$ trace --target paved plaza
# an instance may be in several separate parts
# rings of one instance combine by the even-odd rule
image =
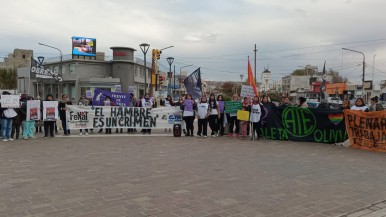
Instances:
[[[297,216],[385,216],[386,182],[386,155],[326,144],[289,142],[265,140],[257,141],[229,139],[225,136],[220,138],[173,137],[160,131],[150,136],[121,134],[60,137],[45,139],[21,140],[0,143],[0,217],[22,216],[77,217],[121,216],[136,217],[148,216],[157,217],[214,217]]]

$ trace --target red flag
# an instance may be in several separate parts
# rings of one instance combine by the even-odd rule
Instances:
[[[253,87],[254,92],[256,96],[259,96],[256,86],[252,71],[252,69],[250,63],[249,56],[248,58],[248,81],[249,85]]]

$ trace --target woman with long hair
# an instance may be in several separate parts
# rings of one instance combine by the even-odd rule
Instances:
[[[369,109],[366,105],[363,99],[364,98],[357,98],[356,102],[355,100],[355,106],[354,104],[351,108],[351,110],[360,110],[366,112],[370,111],[369,110]]]
[[[196,110],[196,105],[190,94],[187,94],[185,99],[181,106],[180,107],[182,111],[183,109],[183,120],[184,120],[186,124],[186,128],[187,134],[184,136],[194,136],[194,121],[195,117],[194,114],[194,110]]]
[[[217,129],[218,128],[219,135],[222,136],[224,135],[224,118],[225,102],[223,96],[221,94],[217,96],[217,101],[219,113],[218,125]]]
[[[218,135],[218,120],[220,115],[218,105],[216,100],[214,94],[210,94],[210,97],[208,102],[209,106],[209,113],[210,111],[209,118],[209,125],[211,129],[211,136],[213,137],[217,137]]]
[[[228,113],[227,116],[228,121],[229,125],[229,132],[228,136],[231,140],[232,138],[234,133],[235,133],[237,140],[239,137],[239,129],[240,131],[239,124],[239,120],[237,118],[237,112],[235,113]],[[240,101],[239,100],[239,98],[237,94],[234,94],[231,101],[234,102]]]

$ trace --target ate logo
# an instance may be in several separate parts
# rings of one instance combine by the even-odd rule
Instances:
[[[288,107],[283,111],[282,116],[282,122],[284,126],[284,127],[289,134],[296,137],[304,137],[309,135],[313,133],[316,127],[316,119],[314,115],[309,109],[305,108],[292,107]]]

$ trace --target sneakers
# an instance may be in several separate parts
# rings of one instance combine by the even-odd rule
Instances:
[[[31,137],[30,138],[36,139],[38,137],[33,136]]]
[[[79,135],[80,136],[84,135],[83,134],[82,131]]]
[[[8,142],[10,140],[6,139],[1,140],[4,142]]]
[[[197,137],[201,137],[202,136],[198,134]]]
[[[27,140],[28,140],[28,137],[25,137],[22,139]]]
[[[89,135],[86,131],[85,134],[87,137]]]
[[[10,141],[14,141],[14,139],[12,138],[7,139]]]
[[[232,139],[233,135],[234,134],[230,133],[228,135],[229,139]]]
[[[203,138],[207,138],[206,134],[205,136],[204,134]]]

